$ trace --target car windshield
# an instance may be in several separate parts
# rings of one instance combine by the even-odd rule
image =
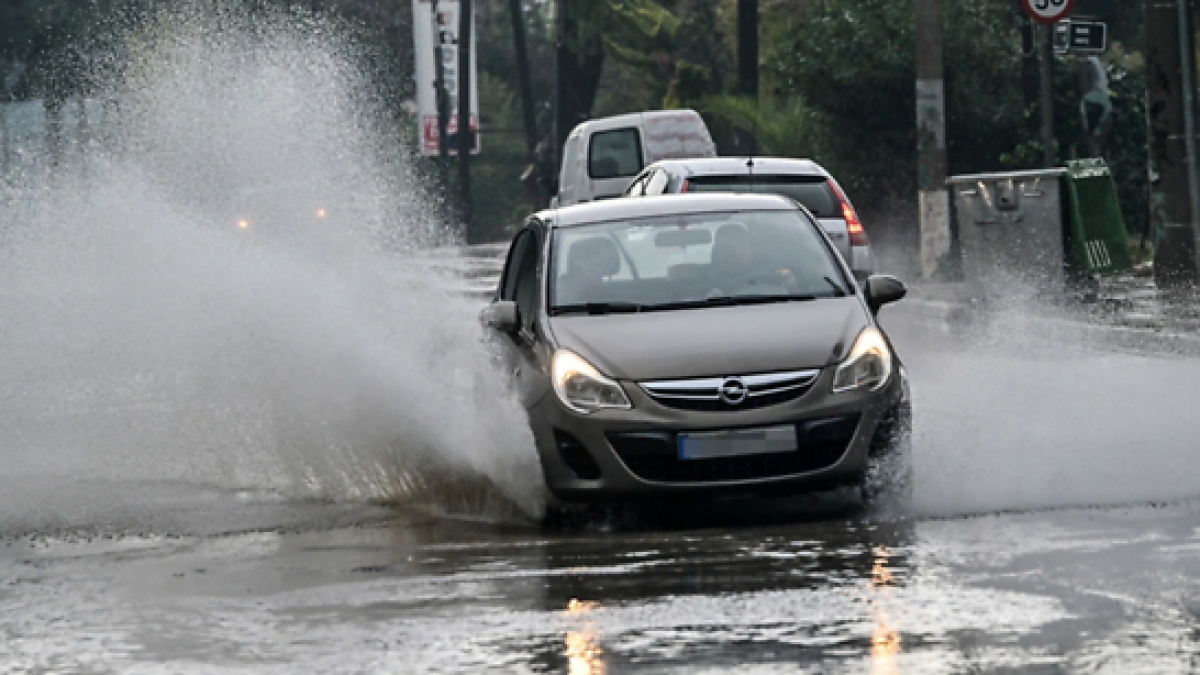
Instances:
[[[688,177],[688,192],[740,192],[774,194],[789,197],[803,205],[818,218],[829,218],[842,217],[839,202],[829,186],[827,179],[821,176],[785,175],[707,175]]]
[[[847,295],[850,288],[828,246],[805,215],[796,209],[775,211],[711,212],[605,222],[554,231],[550,296],[552,313],[662,310],[712,305],[803,300]]]

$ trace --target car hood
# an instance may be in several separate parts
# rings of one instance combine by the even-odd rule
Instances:
[[[869,320],[861,302],[855,297],[769,304],[677,310],[631,314],[565,315],[551,318],[551,328],[559,347],[574,351],[611,377],[632,380],[662,379],[749,374],[824,366],[840,359]]]

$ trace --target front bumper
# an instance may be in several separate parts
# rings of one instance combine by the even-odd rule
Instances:
[[[634,407],[628,410],[607,410],[583,416],[566,409],[552,392],[529,409],[530,421],[549,490],[562,500],[580,501],[616,498],[742,493],[815,491],[860,482],[867,465],[868,451],[876,428],[884,414],[901,399],[902,388],[900,367],[886,387],[876,392],[831,393],[832,368],[826,368],[808,391],[795,400],[752,410],[724,411],[681,410],[658,403],[632,382],[620,382]],[[772,426],[795,423],[800,447],[794,452],[699,460],[678,460],[676,448],[676,433]]]

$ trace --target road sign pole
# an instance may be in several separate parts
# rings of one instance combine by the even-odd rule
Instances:
[[[1056,164],[1056,143],[1053,120],[1054,108],[1053,94],[1054,86],[1054,80],[1053,25],[1047,24],[1042,26],[1041,34],[1040,63],[1040,86],[1042,117],[1041,131],[1043,150],[1043,168],[1053,168]]]
[[[1042,129],[1043,163],[1046,168],[1053,168],[1057,162],[1057,152],[1053,122],[1053,69],[1055,24],[1069,17],[1074,7],[1075,0],[1021,0],[1023,10],[1034,20],[1043,24],[1040,44]]]

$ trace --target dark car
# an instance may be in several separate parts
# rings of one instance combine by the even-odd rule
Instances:
[[[909,394],[903,366],[875,317],[880,305],[903,298],[905,287],[893,277],[873,276],[858,290],[847,265],[811,214],[792,200],[776,196],[713,194],[605,201],[540,212],[530,218],[512,244],[496,297],[482,317],[496,332],[505,363],[528,414],[549,490],[562,501],[730,492],[813,491],[848,485],[865,485],[865,496],[904,492],[909,481],[908,456]]]

